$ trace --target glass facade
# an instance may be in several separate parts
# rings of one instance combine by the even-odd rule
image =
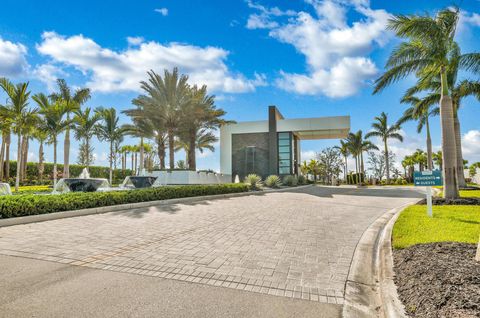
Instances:
[[[279,132],[278,135],[278,173],[281,175],[287,175],[292,174],[292,134],[289,132]]]

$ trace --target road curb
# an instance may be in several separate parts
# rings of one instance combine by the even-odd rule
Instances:
[[[393,279],[394,275],[393,268],[393,260],[391,242],[391,237],[393,226],[400,213],[407,207],[417,202],[413,202],[394,209],[390,210],[375,220],[363,234],[355,250],[345,288],[345,304],[343,310],[343,317],[348,318],[397,317],[402,318],[406,317],[403,306],[398,297],[397,291]]]
[[[212,195],[181,198],[162,200],[133,203],[92,208],[51,213],[16,217],[4,219],[0,219],[0,228],[10,226],[33,223],[59,219],[105,213],[112,212],[116,212],[138,208],[185,203],[196,202],[217,199],[230,198],[254,195],[261,195],[269,193],[290,191],[309,187],[313,185],[306,185],[302,186],[277,189],[271,189],[260,191],[246,192]]]

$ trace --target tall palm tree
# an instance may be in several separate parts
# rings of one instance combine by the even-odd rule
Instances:
[[[0,87],[4,90],[8,97],[9,101],[8,108],[8,112],[12,121],[14,134],[15,132],[18,138],[17,143],[17,166],[15,186],[15,191],[18,191],[20,178],[21,162],[21,145],[22,133],[25,126],[33,114],[28,108],[28,101],[30,93],[28,90],[28,83],[19,83],[15,86],[12,82],[5,78],[0,78]]]
[[[386,174],[386,180],[388,185],[390,179],[389,162],[388,139],[396,139],[403,142],[403,137],[399,132],[401,127],[397,124],[391,125],[388,124],[388,118],[386,113],[382,112],[380,116],[374,117],[375,121],[372,125],[373,130],[366,134],[365,138],[375,137],[379,137],[383,141],[384,147],[385,156]]]
[[[77,140],[82,140],[86,159],[85,166],[88,168],[90,164],[90,159],[92,156],[91,151],[94,149],[90,146],[90,142],[94,135],[96,130],[96,125],[100,118],[100,114],[89,107],[86,107],[83,111],[80,109],[76,110],[73,120],[74,126],[74,135]]]
[[[51,94],[50,98],[52,98],[54,102],[59,102],[63,104],[63,107],[66,113],[66,121],[71,123],[70,118],[71,113],[79,110],[82,104],[83,104],[91,97],[89,88],[81,88],[77,89],[73,92],[64,79],[57,79],[57,84],[59,92]],[[69,177],[69,169],[70,147],[70,130],[72,127],[68,126],[65,131],[64,150],[64,171],[63,173],[64,177]]]
[[[232,121],[227,121],[221,118],[227,113],[222,109],[218,109],[215,105],[214,96],[207,94],[207,87],[204,85],[200,87],[194,85],[190,90],[190,98],[188,102],[183,104],[180,110],[182,117],[180,122],[179,133],[178,135],[183,139],[182,143],[188,143],[188,146],[184,148],[187,154],[187,165],[190,170],[196,170],[196,152],[200,131],[208,129],[216,129],[224,124],[233,123]],[[212,139],[208,134],[204,135]]]
[[[96,128],[96,133],[100,141],[105,141],[109,142],[110,146],[109,163],[109,181],[111,185],[113,176],[113,168],[112,170],[114,155],[115,157],[114,149],[114,145],[116,141],[123,139],[125,133],[123,128],[119,124],[119,118],[114,107],[106,109],[101,108],[98,110],[101,119],[101,123],[97,123]]]
[[[39,107],[39,113],[42,117],[42,128],[48,135],[47,143],[52,144],[53,146],[53,182],[55,187],[57,181],[57,154],[58,136],[66,130],[72,123],[64,118],[65,112],[64,104],[56,102],[52,102],[52,99],[41,93],[35,95],[32,97]]]
[[[195,140],[194,149],[198,149],[201,154],[206,150],[213,151],[215,150],[214,143],[218,142],[218,138],[212,132],[205,129],[201,129],[196,132]],[[176,151],[183,149],[186,154],[186,160],[188,169],[195,170],[196,165],[192,166],[190,165],[195,164],[195,160],[192,160],[191,157],[192,153],[191,148],[192,147],[190,135],[187,132],[179,134],[179,135],[176,141],[175,146]]]
[[[39,142],[38,159],[39,157],[38,168],[38,173],[40,182],[42,182],[45,169],[45,165],[44,164],[45,160],[44,145],[48,138],[48,132],[47,134],[46,124],[42,115],[40,114],[38,122],[33,134],[33,138],[37,140]]]
[[[168,139],[169,157],[169,163],[170,169],[174,169],[175,162],[174,158],[175,154],[175,137],[178,131],[181,121],[181,110],[191,101],[190,87],[187,82],[189,77],[185,75],[179,75],[177,67],[171,72],[165,69],[163,78],[153,71],[148,71],[149,80],[141,82],[141,87],[147,94],[140,96],[136,100],[140,100],[143,105],[146,106],[149,113],[157,115],[157,118],[161,120],[160,126],[166,130]],[[134,104],[139,103],[134,100]]]
[[[0,180],[3,180],[4,176],[7,183],[9,178],[10,160],[10,145],[11,139],[12,119],[11,108],[7,105],[0,105],[0,126],[2,137],[2,142],[0,152]]]
[[[365,172],[364,166],[363,153],[373,150],[379,150],[371,141],[367,140],[367,136],[363,137],[363,132],[364,131],[360,130],[355,133],[350,133],[345,140],[349,153],[355,158],[356,174],[360,173],[364,174]],[[357,182],[363,181],[357,178]]]
[[[343,140],[340,141],[340,146],[335,146],[334,148],[338,149],[340,153],[344,158],[344,180],[347,181],[348,160],[348,157],[350,154],[348,143],[347,141]]]
[[[459,17],[459,10],[447,8],[437,13],[436,17],[413,15],[408,16],[402,15],[395,16],[389,20],[388,28],[394,31],[396,35],[407,40],[394,49],[386,64],[387,70],[376,82],[375,93],[380,91],[390,84],[399,80],[413,73],[432,77],[436,76],[440,77],[441,94],[440,105],[441,128],[442,132],[443,168],[445,182],[444,191],[444,198],[455,198],[459,197],[457,182],[456,148],[454,122],[454,111],[447,78],[449,63],[449,56],[458,51],[458,46],[454,39]],[[475,72],[480,72],[480,53],[461,54],[458,59],[459,68]]]
[[[435,96],[431,94],[423,98],[419,98],[411,95],[406,95],[402,98],[401,102],[410,104],[411,106],[407,108],[401,118],[397,122],[398,125],[402,125],[404,123],[408,121],[417,121],[417,132],[420,133],[425,126],[426,134],[427,164],[427,168],[431,171],[433,169],[432,154],[432,145],[430,127],[430,117],[437,116],[439,113],[439,108],[433,105],[436,103]]]

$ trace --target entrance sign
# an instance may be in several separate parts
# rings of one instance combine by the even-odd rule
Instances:
[[[437,170],[430,171],[430,170],[424,171],[414,171],[414,186],[426,186],[427,213],[432,218],[432,193],[431,186],[442,186],[442,175],[441,171]]]
[[[437,170],[429,171],[431,170],[428,170],[424,171],[415,171],[414,174],[414,185],[417,186],[441,186],[442,184],[442,176],[441,171]]]

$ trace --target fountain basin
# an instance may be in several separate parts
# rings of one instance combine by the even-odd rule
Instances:
[[[148,176],[130,176],[129,179],[135,188],[147,188],[152,186],[157,178],[158,177]]]
[[[106,179],[93,179],[71,178],[66,178],[68,179],[64,179],[65,184],[67,185],[71,192],[94,192],[98,190],[105,183]]]

